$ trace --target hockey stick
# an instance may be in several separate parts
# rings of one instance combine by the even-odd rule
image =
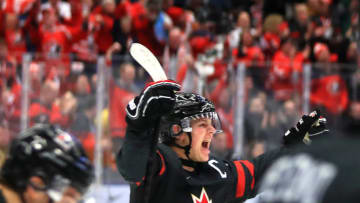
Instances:
[[[157,59],[152,53],[151,51],[144,46],[138,43],[132,43],[131,47],[130,48],[130,53],[133,58],[144,68],[151,77],[154,82],[162,80],[167,80],[167,77],[162,67]]]
[[[132,43],[130,50],[130,55],[145,69],[152,79],[155,82],[163,80],[167,80],[167,77],[162,67],[157,59],[149,49],[142,45],[138,43]],[[152,140],[151,145],[149,160],[148,160],[144,183],[144,193],[143,198],[145,203],[149,203],[150,199],[152,179],[156,172],[156,166],[155,162],[156,156],[156,147],[159,139],[160,119],[159,119],[154,129],[155,135]]]

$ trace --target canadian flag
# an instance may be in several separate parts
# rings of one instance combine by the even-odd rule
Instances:
[[[35,0],[5,0],[1,6],[2,10],[6,12],[11,13],[23,14],[29,11],[34,3],[37,1]]]
[[[192,194],[191,194],[193,201],[193,203],[212,203],[212,200],[210,199],[209,198],[205,189],[206,188],[202,188],[202,190],[199,198],[196,196]]]

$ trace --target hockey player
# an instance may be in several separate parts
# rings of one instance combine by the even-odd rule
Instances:
[[[51,125],[40,124],[26,130],[13,140],[10,147],[9,155],[1,169],[0,178],[0,203],[6,203],[74,203],[78,202],[93,180],[93,168],[82,147],[78,141],[71,135]]]
[[[316,144],[305,148],[301,147],[292,153],[280,158],[271,166],[266,174],[264,179],[261,184],[261,188],[262,194],[261,203],[337,203],[341,202],[345,203],[356,203],[360,202],[360,159],[358,155],[360,151],[360,139],[355,137],[340,137],[330,136],[326,139],[318,140]]]
[[[270,163],[282,153],[283,149],[265,154],[251,161],[243,160],[231,161],[219,159],[210,155],[209,147],[214,134],[220,131],[219,121],[213,103],[200,95],[191,93],[175,92],[180,90],[180,86],[172,81],[160,81],[148,84],[143,92],[128,104],[126,121],[127,127],[124,144],[117,157],[117,163],[119,171],[130,184],[131,189],[130,202],[135,203],[145,202],[158,203],[209,203],[240,202],[255,195],[259,180]],[[303,116],[296,128],[291,128],[285,136],[285,143],[291,145],[302,141],[306,133],[320,116],[316,113],[309,116]],[[157,131],[160,135],[161,143],[151,142]],[[156,145],[156,156],[151,156],[151,149]],[[153,166],[147,169],[148,159]]]

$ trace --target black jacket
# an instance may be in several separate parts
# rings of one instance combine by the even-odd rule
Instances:
[[[293,154],[289,154],[279,159],[268,171],[261,186],[263,193],[262,203],[304,203],[308,202],[325,203],[337,203],[341,202],[352,203],[356,203],[360,202],[360,160],[359,156],[360,148],[360,138],[349,138],[329,137],[325,139],[322,139],[308,147],[295,150]]]

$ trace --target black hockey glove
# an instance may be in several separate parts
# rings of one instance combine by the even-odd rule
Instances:
[[[303,115],[301,119],[298,122],[295,127],[290,128],[285,134],[283,137],[284,145],[287,146],[291,146],[297,144],[303,143],[307,143],[307,141],[304,141],[305,136],[309,133],[309,131],[312,127],[314,125],[317,123],[320,117],[320,113],[318,110],[314,111],[308,115]]]
[[[171,80],[166,80],[162,81],[148,83],[142,93],[129,102],[126,108],[127,115],[126,120],[127,124],[132,126],[138,129],[146,129],[150,128],[155,127],[157,120],[163,115],[169,112],[173,107],[175,103],[175,91],[179,91],[181,87],[180,85]]]

